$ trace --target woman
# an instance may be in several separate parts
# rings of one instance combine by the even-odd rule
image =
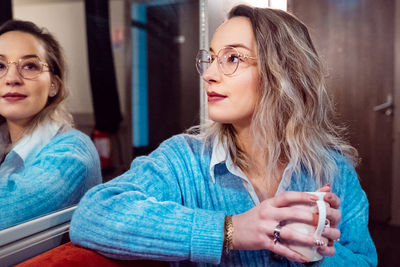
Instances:
[[[74,243],[90,248],[110,257],[121,259],[153,259],[185,264],[191,261],[199,265],[218,264],[229,266],[295,266],[308,261],[304,256],[288,248],[289,244],[301,244],[312,247],[317,246],[320,254],[327,257],[316,263],[328,266],[363,265],[376,265],[376,251],[368,230],[368,201],[360,186],[353,165],[357,158],[356,150],[340,138],[338,127],[333,125],[330,117],[331,107],[325,88],[321,66],[306,27],[293,16],[284,11],[237,6],[230,11],[228,20],[215,31],[209,51],[200,51],[197,57],[197,67],[204,81],[208,100],[208,113],[212,123],[200,128],[202,133],[173,136],[148,156],[135,159],[129,171],[106,184],[100,185],[89,191],[80,202],[71,222],[70,237]],[[327,210],[328,223],[322,234],[329,242],[295,231],[283,224],[288,220],[312,224],[316,214],[291,206],[298,203],[315,204],[316,199],[308,192],[316,190],[326,192],[324,200],[331,205]]]
[[[72,128],[72,116],[63,108],[63,102],[67,95],[64,78],[65,64],[61,47],[53,36],[30,22],[13,20],[3,24],[0,28],[0,230],[8,227],[76,203],[89,188],[101,182],[99,159],[94,146],[86,135]]]

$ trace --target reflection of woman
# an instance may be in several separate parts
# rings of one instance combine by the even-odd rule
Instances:
[[[71,223],[70,235],[73,242],[96,250],[108,256],[121,259],[154,259],[170,261],[187,261],[235,266],[290,266],[307,261],[305,257],[289,249],[286,244],[295,243],[317,247],[320,254],[327,256],[322,263],[329,266],[362,265],[376,265],[376,251],[368,231],[368,200],[361,188],[351,162],[356,158],[356,151],[340,138],[337,127],[332,124],[330,117],[331,108],[324,85],[320,62],[305,26],[294,17],[283,11],[238,6],[230,12],[229,19],[216,30],[209,51],[200,51],[197,58],[197,67],[204,80],[207,94],[209,116],[214,122],[203,127],[200,135],[178,135],[166,141],[156,150],[148,156],[135,159],[129,171],[106,184],[100,185],[89,191],[79,204]],[[326,192],[325,200],[332,206],[326,211],[330,224],[325,227],[323,234],[329,241],[328,243],[284,226],[286,219],[313,224],[313,212],[296,209],[290,205],[297,203],[315,203],[314,196],[303,192],[318,190]]]
[[[101,182],[101,176],[98,155],[93,145],[88,137],[82,133],[71,128],[72,116],[64,110],[62,103],[68,93],[64,83],[65,63],[60,45],[51,34],[45,32],[30,22],[18,21],[9,21],[0,26],[0,230],[34,217],[48,213],[78,202],[81,196],[91,187]]]

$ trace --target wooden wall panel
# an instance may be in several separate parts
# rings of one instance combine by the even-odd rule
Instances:
[[[391,190],[391,184],[392,126],[393,116],[387,116],[382,112],[374,112],[373,107],[386,101],[387,95],[393,95],[394,73],[394,22],[395,0],[380,1],[366,0],[292,0],[288,2],[289,10],[309,26],[311,35],[326,68],[328,90],[333,95],[340,118],[340,122],[345,123],[349,129],[349,138],[351,142],[359,151],[362,160],[361,165],[357,168],[362,186],[366,192],[370,201],[370,215],[373,220],[384,222],[390,220]]]

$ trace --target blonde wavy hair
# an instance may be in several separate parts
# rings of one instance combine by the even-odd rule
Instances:
[[[11,31],[18,31],[30,34],[37,38],[43,45],[46,51],[46,56],[45,60],[49,67],[51,75],[51,81],[58,87],[58,91],[56,95],[48,98],[48,100],[44,108],[37,114],[32,119],[23,134],[29,134],[41,123],[47,120],[51,120],[67,129],[73,126],[73,122],[72,115],[65,109],[64,102],[69,93],[65,85],[65,79],[66,65],[63,51],[60,45],[53,35],[44,28],[40,28],[33,23],[28,21],[16,20],[9,20],[0,26],[0,36]],[[0,125],[6,122],[6,119],[0,115]]]
[[[346,128],[336,125],[333,121],[335,116],[332,104],[326,90],[322,65],[310,37],[306,26],[294,16],[284,11],[266,8],[255,8],[244,5],[240,5],[233,8],[228,15],[228,19],[240,16],[247,17],[251,22],[258,50],[259,88],[259,102],[255,109],[250,127],[255,147],[264,147],[264,155],[267,160],[267,175],[275,178],[278,171],[278,166],[282,163],[288,163],[290,173],[299,175],[302,170],[315,179],[318,186],[332,181],[337,169],[334,153],[338,153],[349,159],[356,166],[358,162],[358,152],[342,137]],[[200,131],[200,136],[209,140],[218,136],[229,152],[234,163],[243,169],[254,168],[253,162],[238,144],[234,127],[230,124],[225,124],[214,122],[209,122],[196,128]]]

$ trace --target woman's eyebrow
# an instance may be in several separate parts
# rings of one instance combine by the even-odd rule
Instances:
[[[245,49],[249,51],[253,51],[250,48],[245,45],[241,43],[237,43],[236,45],[235,43],[233,44],[226,45],[223,47],[228,47],[241,48]],[[213,47],[210,47],[210,52],[214,52],[215,51],[211,48]]]
[[[251,51],[251,49],[245,45],[240,43],[238,44],[233,44],[229,45],[229,46],[237,48],[243,48],[249,51]]]
[[[19,58],[22,59],[34,57],[39,57],[35,54],[27,54],[29,55],[25,55]],[[0,54],[0,57],[5,58],[7,58],[7,56],[2,54]]]
[[[38,55],[34,54],[27,54],[29,55],[25,55],[21,57],[22,59],[34,57],[38,57],[39,59]]]

